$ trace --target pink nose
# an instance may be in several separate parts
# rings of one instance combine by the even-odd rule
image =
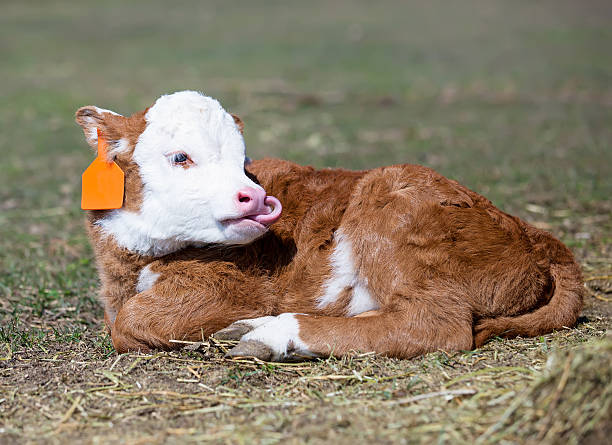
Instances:
[[[239,190],[236,196],[236,204],[242,215],[247,216],[260,213],[266,209],[265,202],[266,194],[263,190],[250,187],[246,187],[240,190]]]

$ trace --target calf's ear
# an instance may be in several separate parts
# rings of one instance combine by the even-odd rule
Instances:
[[[75,115],[75,120],[82,128],[87,142],[92,148],[97,149],[97,131],[99,127],[102,136],[110,137],[109,132],[114,125],[114,121],[125,118],[117,113],[90,105],[78,109]]]
[[[242,120],[237,116],[233,114],[231,114],[231,115],[239,130],[241,134],[243,134],[244,126],[244,124]]]

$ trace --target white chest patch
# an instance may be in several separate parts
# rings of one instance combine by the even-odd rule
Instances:
[[[133,252],[148,256],[162,256],[171,252],[177,251],[190,245],[197,245],[197,243],[176,240],[175,238],[165,238],[165,234],[161,232],[164,226],[163,224],[158,224],[153,227],[145,221],[141,214],[123,209],[118,209],[110,212],[108,216],[97,221],[96,225],[100,226],[102,230],[107,236],[111,236],[117,244]],[[157,231],[156,227],[162,227],[161,231]]]
[[[139,293],[145,291],[149,289],[154,285],[158,278],[159,278],[160,274],[152,271],[150,265],[146,265],[140,272],[138,280],[136,286],[136,291]]]
[[[321,309],[336,302],[341,293],[347,288],[351,290],[351,300],[346,310],[347,316],[353,316],[367,311],[379,309],[379,305],[372,297],[369,292],[367,285],[367,279],[361,278],[358,274],[354,265],[352,245],[349,239],[347,238],[338,230],[335,234],[336,245],[330,257],[332,273],[332,275],[323,286],[324,294],[317,299],[317,307]]]

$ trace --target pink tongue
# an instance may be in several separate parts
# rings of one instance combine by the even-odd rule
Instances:
[[[269,225],[275,222],[280,218],[282,210],[282,206],[279,200],[272,196],[267,196],[264,201],[264,203],[267,207],[272,208],[270,212],[266,214],[260,214],[247,217],[261,224],[265,225]]]

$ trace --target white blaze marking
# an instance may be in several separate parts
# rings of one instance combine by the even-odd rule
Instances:
[[[153,286],[161,274],[152,271],[149,264],[142,269],[139,276],[136,286],[136,291],[139,293],[147,290],[153,287]]]
[[[299,338],[299,324],[293,313],[285,313],[275,317],[260,317],[267,320],[261,326],[246,334],[240,340],[245,341],[252,340],[260,342],[271,348],[274,354],[273,360],[277,360],[286,356],[290,352],[308,356],[313,355],[309,351],[307,345]],[[240,320],[251,323],[256,322],[257,318],[248,320]]]
[[[324,291],[323,295],[317,299],[317,308],[321,309],[336,302],[340,294],[346,289],[351,289],[351,300],[346,311],[348,316],[353,316],[367,311],[379,309],[379,305],[371,296],[367,287],[367,279],[361,278],[356,271],[354,266],[352,246],[350,240],[344,236],[339,229],[335,234],[336,245],[330,257],[332,271],[332,275],[323,287]]]

